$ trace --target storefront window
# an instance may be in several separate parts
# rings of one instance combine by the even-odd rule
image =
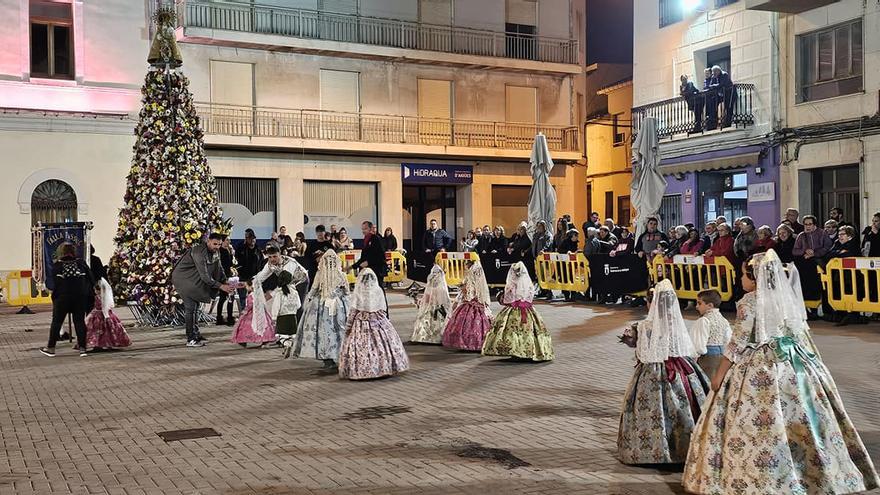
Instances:
[[[699,187],[704,215],[702,219],[704,224],[710,221],[714,221],[719,216],[724,216],[730,223],[736,218],[748,215],[748,173],[743,171],[736,172],[704,172],[699,175]]]

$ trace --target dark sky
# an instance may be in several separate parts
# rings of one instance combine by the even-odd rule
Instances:
[[[631,63],[633,59],[633,0],[587,0],[587,63]]]

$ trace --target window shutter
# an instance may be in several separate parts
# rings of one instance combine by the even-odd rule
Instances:
[[[418,106],[419,116],[425,118],[433,118],[452,119],[452,81],[422,79],[418,79]]]
[[[533,26],[537,26],[537,2],[533,0],[506,0],[507,14],[507,23]]]
[[[536,88],[530,87],[506,86],[506,121],[514,123],[526,123],[533,124],[537,123],[537,92]]]
[[[452,0],[420,0],[419,12],[420,18],[420,22],[428,24],[443,25],[451,25],[452,21]]]
[[[325,12],[348,14],[358,14],[358,0],[322,0],[321,4],[321,10]]]
[[[210,64],[211,72],[211,101],[215,103],[231,105],[254,106],[253,78],[253,65],[249,63],[229,62],[212,60]]]
[[[358,79],[359,73],[355,72],[331,70],[326,70],[322,69],[320,72],[320,100],[321,110],[351,113],[358,113],[360,109],[359,100],[359,96]]]

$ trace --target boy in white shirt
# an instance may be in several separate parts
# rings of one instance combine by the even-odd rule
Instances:
[[[715,290],[707,290],[699,292],[696,307],[702,316],[690,328],[691,339],[699,356],[697,363],[708,376],[713,376],[720,363],[723,350],[730,340],[732,331],[729,322],[721,314],[718,308],[721,303],[721,295]]]

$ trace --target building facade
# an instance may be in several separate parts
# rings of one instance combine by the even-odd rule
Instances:
[[[637,14],[634,21],[633,124],[635,134],[644,118],[656,118],[660,140],[661,168],[669,183],[660,213],[663,228],[689,223],[701,226],[720,215],[729,219],[750,214],[757,224],[778,225],[780,218],[780,154],[778,145],[771,137],[779,117],[778,60],[774,40],[776,34],[775,13],[747,9],[747,2],[738,0],[704,0],[700,2],[683,2],[679,0],[635,0]],[[733,85],[723,90],[704,90],[705,69],[717,66],[730,76]],[[681,76],[687,76],[700,93],[689,97],[681,96]]]
[[[225,2],[182,0],[176,2],[178,18],[177,38],[205,132],[206,149],[226,214],[235,217],[235,238],[250,226],[263,238],[282,225],[311,237],[317,224],[345,226],[356,239],[363,219],[394,230],[405,248],[419,244],[427,222],[434,218],[459,239],[473,226],[501,224],[510,229],[525,217],[530,176],[528,158],[535,133],[545,133],[557,165],[551,179],[559,197],[558,211],[582,218],[583,209],[582,137],[579,129],[578,82],[583,70],[584,7],[568,0],[266,0],[262,2]],[[97,5],[79,0],[0,0],[0,38],[14,48],[0,55],[0,143],[7,152],[9,174],[2,187],[8,204],[0,218],[0,228],[11,234],[3,269],[29,267],[29,228],[37,221],[91,220],[96,225],[92,237],[100,255],[109,256],[132,154],[133,131],[151,36],[151,0],[132,10],[130,2],[110,1]]]

